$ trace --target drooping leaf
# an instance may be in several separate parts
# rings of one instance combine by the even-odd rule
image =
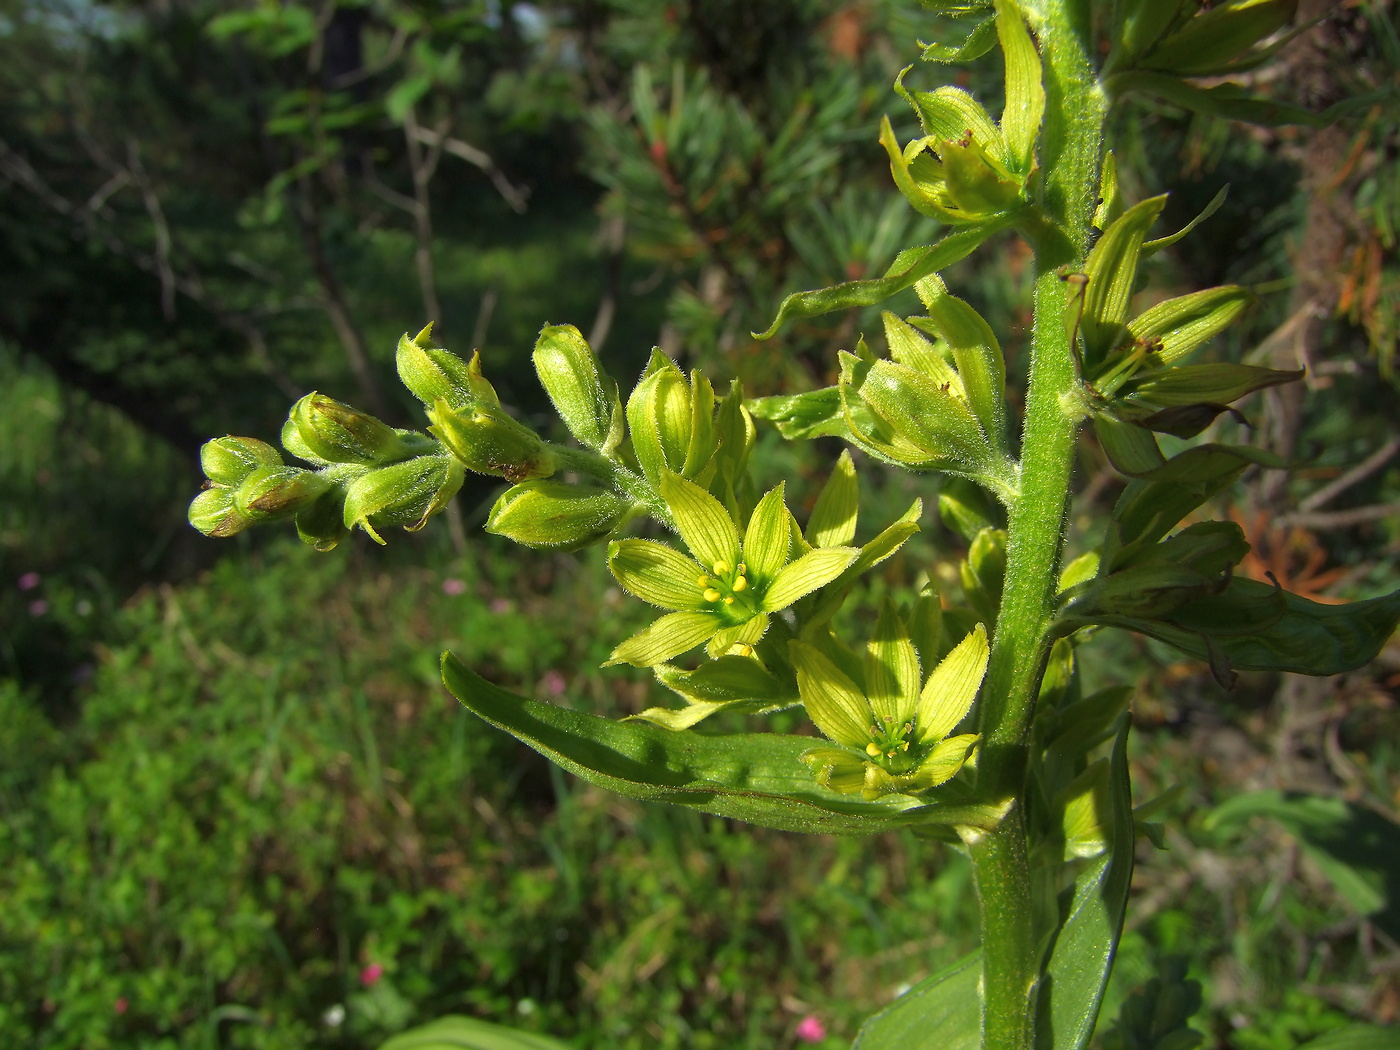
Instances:
[[[1165,642],[1198,659],[1210,660],[1213,666],[1249,670],[1277,670],[1325,677],[1357,669],[1374,659],[1400,621],[1400,592],[1344,605],[1321,604],[1249,579],[1234,578],[1223,593],[1183,604],[1163,620],[1110,616],[1098,619],[1091,613],[1090,620],[1135,630]]]
[[[986,223],[950,234],[934,245],[902,251],[884,276],[876,279],[847,282],[828,288],[795,293],[784,299],[773,322],[762,334],[754,333],[754,339],[769,339],[789,320],[815,316],[838,310],[874,305],[911,286],[920,279],[958,262],[994,234],[1009,225],[1012,220],[1008,215],[990,218]]]
[[[897,1047],[901,1050],[978,1050],[981,1044],[981,999],[980,984],[982,969],[980,953],[974,953],[919,983],[887,1007],[867,1020],[857,1036],[852,1050],[886,1050]]]
[[[923,824],[990,826],[1001,818],[1001,807],[970,803],[925,803],[910,796],[892,795],[875,800],[834,792],[816,783],[800,758],[813,745],[813,738],[775,734],[706,735],[633,722],[622,723],[519,697],[495,686],[475,674],[450,653],[443,654],[443,682],[466,707],[487,722],[507,732],[582,779],[628,797],[679,804],[710,813],[788,831],[835,834],[864,834]]]
[[[937,42],[925,44],[920,40],[920,46],[924,48],[921,58],[925,61],[950,64],[958,64],[970,62],[985,55],[998,42],[995,19],[987,19],[979,23],[960,43],[947,43]]]
[[[1133,385],[1132,393],[1116,408],[1122,409],[1136,405],[1148,406],[1153,409],[1202,403],[1225,405],[1258,390],[1295,381],[1303,376],[1303,370],[1278,370],[1256,366],[1228,363],[1205,364],[1180,366],[1139,375]]]

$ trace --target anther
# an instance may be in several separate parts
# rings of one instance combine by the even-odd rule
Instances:
[[[723,576],[729,572],[729,566],[727,562],[721,560],[715,562],[712,567],[713,571],[716,575]]]
[[[873,742],[866,745],[865,751],[871,758],[880,756],[880,748]]]
[[[733,605],[735,601],[735,597],[731,595],[724,598],[724,604],[729,605]]]
[[[739,575],[735,580],[733,584],[733,591],[744,591],[748,586],[747,581],[745,576]]]
[[[720,593],[717,589],[710,588],[704,592],[703,596],[706,601],[715,602],[722,598]]]
[[[700,575],[695,582],[702,588],[707,588],[711,582],[709,577],[705,575]]]

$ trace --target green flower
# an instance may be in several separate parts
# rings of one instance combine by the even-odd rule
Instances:
[[[967,714],[986,674],[989,651],[985,628],[979,623],[934,669],[920,689],[921,666],[906,623],[887,602],[859,670],[864,689],[820,650],[807,642],[793,641],[789,646],[803,703],[816,726],[841,748],[815,748],[803,756],[818,782],[844,794],[858,792],[871,799],[892,793],[912,793],[938,786],[954,776],[970,756],[978,739],[977,735],[948,736]]]
[[[722,656],[735,646],[752,646],[766,633],[771,615],[837,578],[857,557],[860,551],[848,546],[818,547],[788,561],[795,531],[780,485],[766,494],[752,512],[741,542],[737,527],[721,503],[704,489],[670,472],[662,473],[659,488],[675,519],[677,529],[693,558],[661,542],[637,539],[614,541],[609,548],[609,567],[624,590],[671,612],[615,648],[608,663],[656,666],[705,642],[710,656]]]

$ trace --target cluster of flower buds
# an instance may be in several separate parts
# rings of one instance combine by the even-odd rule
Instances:
[[[431,324],[412,338],[401,336],[395,356],[402,383],[427,407],[431,433],[470,471],[515,481],[549,477],[555,470],[554,458],[539,435],[506,413],[495,390],[482,374],[479,353],[466,361],[444,349],[431,346]]]
[[[295,403],[281,434],[286,451],[312,465],[315,470],[286,465],[278,451],[258,439],[231,436],[212,440],[203,447],[200,458],[209,482],[190,507],[190,523],[209,536],[230,536],[260,521],[294,518],[301,539],[320,550],[334,549],[349,528],[358,526],[383,543],[377,530],[393,524],[417,530],[455,494],[464,479],[461,464],[435,441],[416,433],[395,430],[373,417],[314,392]]]
[[[573,549],[603,540],[637,513],[647,512],[675,524],[659,486],[670,475],[696,482],[729,507],[737,509],[736,491],[754,440],[754,428],[737,383],[722,400],[698,370],[688,377],[658,349],[624,408],[617,386],[574,326],[545,326],[533,354],[540,382],[582,449],[551,444],[505,411],[476,354],[469,361],[433,344],[431,326],[399,340],[395,362],[404,385],[426,406],[430,435],[400,430],[316,392],[294,404],[281,435],[285,450],[314,469],[286,466],[277,450],[256,439],[228,437],[209,442],[203,451],[209,483],[190,508],[190,521],[209,536],[229,536],[260,520],[294,517],[304,540],[323,550],[336,546],[347,528],[360,527],[381,543],[379,529],[394,524],[418,530],[456,494],[468,470],[513,482],[491,511],[487,529],[532,547]]]

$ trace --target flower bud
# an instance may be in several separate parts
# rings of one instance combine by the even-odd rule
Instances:
[[[431,323],[411,340],[405,332],[400,338],[396,353],[396,365],[401,380],[414,396],[429,406],[443,399],[454,409],[479,401],[499,407],[499,400],[493,388],[481,372],[479,354],[474,354],[470,362],[444,349],[431,346]]]
[[[377,542],[384,543],[376,528],[400,524],[410,531],[421,529],[430,517],[444,507],[461,487],[464,476],[462,465],[451,455],[425,455],[366,472],[346,487],[342,520],[347,529],[359,525]]]
[[[609,490],[591,486],[573,485],[549,481],[531,481],[513,487],[501,496],[492,509],[486,527],[487,531],[513,540],[526,546],[564,550],[576,550],[602,539],[624,521],[631,508],[631,502]]]
[[[414,451],[395,430],[375,418],[314,391],[293,405],[289,418],[301,446],[324,462],[375,465],[400,460],[412,455]]]
[[[223,487],[212,487],[199,493],[191,503],[188,512],[188,520],[197,530],[207,536],[219,538],[233,535],[252,525],[252,520],[239,512],[235,506],[233,490]]]
[[[984,528],[972,539],[967,557],[960,565],[961,582],[968,601],[985,622],[994,622],[1000,606],[1005,574],[1007,534],[1003,529]]]
[[[257,439],[231,436],[212,439],[202,446],[200,454],[202,468],[208,479],[221,486],[236,487],[253,471],[259,468],[280,466],[284,463],[277,451],[271,446]]]
[[[648,370],[628,400],[626,412],[633,448],[643,472],[653,485],[659,485],[662,474],[669,472],[693,479],[710,463],[718,443],[714,425],[714,391],[701,372],[692,372],[690,383],[673,362],[658,349],[653,354]]]
[[[249,474],[234,492],[234,505],[239,513],[254,521],[268,520],[293,514],[325,491],[331,484],[327,479],[314,472],[286,466],[261,468]]]
[[[298,534],[302,541],[318,551],[326,552],[335,548],[343,538],[347,530],[343,522],[343,508],[344,491],[338,486],[334,486],[296,512],[295,522]]]
[[[577,329],[571,325],[545,326],[537,341],[533,358],[538,376],[561,418],[580,442],[595,451],[607,454],[619,445],[624,434],[622,411],[616,382],[604,373],[596,356]]]
[[[446,400],[440,400],[428,414],[433,424],[429,429],[469,470],[517,482],[550,476],[555,470],[554,456],[535,433],[500,410],[479,404],[455,411]]]

